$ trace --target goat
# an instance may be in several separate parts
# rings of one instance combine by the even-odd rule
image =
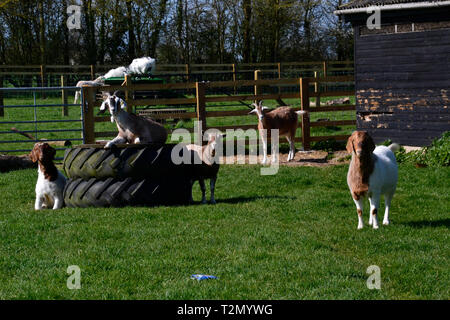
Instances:
[[[352,156],[347,176],[347,182],[353,199],[357,208],[358,220],[358,230],[363,228],[362,212],[363,210],[363,198],[368,195],[370,203],[370,212],[369,225],[372,225],[374,229],[378,229],[378,224],[377,215],[379,207],[381,193],[385,198],[385,213],[383,221],[384,226],[389,224],[389,210],[391,201],[395,192],[398,178],[398,168],[394,152],[400,148],[398,144],[392,144],[388,147],[384,146],[379,146],[375,147],[374,141],[366,131],[354,131],[347,141],[346,149]]]
[[[206,190],[204,180],[206,179],[210,179],[210,194],[211,192],[210,201],[212,205],[216,203],[214,195],[216,179],[220,167],[216,152],[218,147],[222,145],[222,139],[225,135],[216,132],[208,135],[208,142],[206,146],[201,146],[194,144],[190,144],[186,146],[187,150],[192,151],[195,157],[202,161],[194,161],[194,163],[202,163],[194,165],[192,175],[193,177],[191,182],[192,186],[197,179],[199,182],[202,193],[202,203],[206,205]],[[192,193],[191,194],[191,202],[193,202]]]
[[[114,77],[124,77],[128,74],[128,70],[126,67],[122,66],[119,67],[114,69],[109,70],[105,75],[101,77],[102,79]]]
[[[54,157],[57,151],[47,143],[36,143],[33,148],[29,156],[32,162],[38,162],[38,178],[35,189],[36,195],[35,210],[40,210],[46,208],[59,209],[63,207],[64,202],[63,191],[66,183],[66,179],[56,167],[53,162]]]
[[[263,155],[263,164],[267,164],[267,139],[271,134],[271,129],[279,129],[279,136],[285,136],[290,145],[290,149],[287,160],[288,161],[292,160],[295,155],[295,146],[294,142],[296,132],[298,125],[298,115],[307,113],[304,111],[295,111],[289,107],[279,107],[269,112],[265,112],[268,108],[262,105],[262,100],[259,104],[253,103],[254,109],[249,113],[256,113],[258,116],[258,129],[262,140],[264,157]],[[276,154],[272,158],[272,162],[276,162]]]
[[[119,132],[117,137],[110,141],[105,146],[105,148],[110,148],[113,144],[128,143],[132,144],[145,143],[164,144],[168,136],[165,128],[160,124],[150,119],[148,119],[126,112],[126,104],[124,100],[116,96],[115,92],[112,96],[108,93],[100,108],[100,113],[105,112],[107,105],[111,116],[111,122],[116,123]]]
[[[90,81],[82,80],[77,82],[76,87],[80,87],[80,88],[85,85],[94,86],[102,86],[106,83],[104,83],[104,79],[103,77],[99,77],[94,80],[88,80]],[[74,104],[76,104],[80,97],[80,90],[79,90],[75,92]]]
[[[130,65],[128,67],[128,73],[130,74],[145,75],[149,75],[153,73],[156,66],[156,60],[150,57],[141,57],[143,58],[138,58],[134,59]]]

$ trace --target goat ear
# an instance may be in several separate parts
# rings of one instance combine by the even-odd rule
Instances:
[[[122,110],[126,110],[127,106],[126,102],[122,99],[120,99],[120,103],[121,107]]]
[[[106,101],[103,101],[100,107],[100,111],[105,111],[106,109]]]
[[[257,113],[257,111],[258,110],[254,109],[250,111],[249,114]]]
[[[368,133],[367,135],[368,147],[371,152],[373,152],[374,151],[376,147],[374,141],[370,135]]]
[[[270,109],[268,107],[264,106],[261,108],[262,111]]]
[[[346,147],[346,149],[348,153],[352,154],[353,150],[353,133],[348,139]]]

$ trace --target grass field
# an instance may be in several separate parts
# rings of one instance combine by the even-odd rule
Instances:
[[[400,165],[398,189],[392,204],[391,225],[375,231],[367,226],[368,215],[365,209],[365,228],[358,231],[356,210],[346,185],[347,165],[320,168],[310,167],[282,167],[276,176],[260,176],[258,166],[223,165],[216,186],[217,205],[201,205],[147,208],[85,209],[64,209],[57,211],[33,212],[34,188],[37,175],[35,169],[0,174],[0,299],[307,299],[450,299],[450,276],[449,217],[450,168],[418,168],[408,165]],[[65,271],[70,264],[81,267],[81,290],[69,290],[66,286],[68,275]],[[366,268],[375,264],[381,268],[381,290],[368,290]],[[219,279],[199,282],[188,278],[195,273],[213,274]],[[200,200],[199,188],[196,183],[194,199]]]

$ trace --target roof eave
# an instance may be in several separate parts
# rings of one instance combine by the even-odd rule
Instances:
[[[364,7],[357,8],[345,9],[337,10],[333,12],[336,15],[354,14],[361,13],[367,13],[368,11],[372,12],[375,10],[385,11],[390,10],[414,9],[429,8],[433,8],[445,6],[450,6],[450,0],[446,1],[434,2],[424,2],[408,3],[396,4],[384,5]]]

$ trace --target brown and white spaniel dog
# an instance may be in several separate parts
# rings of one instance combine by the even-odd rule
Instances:
[[[36,193],[35,210],[40,210],[46,208],[61,209],[64,203],[63,192],[66,182],[66,178],[57,169],[53,162],[54,157],[57,151],[47,143],[36,143],[30,154],[30,159],[34,162],[38,162],[38,178],[35,191]]]

